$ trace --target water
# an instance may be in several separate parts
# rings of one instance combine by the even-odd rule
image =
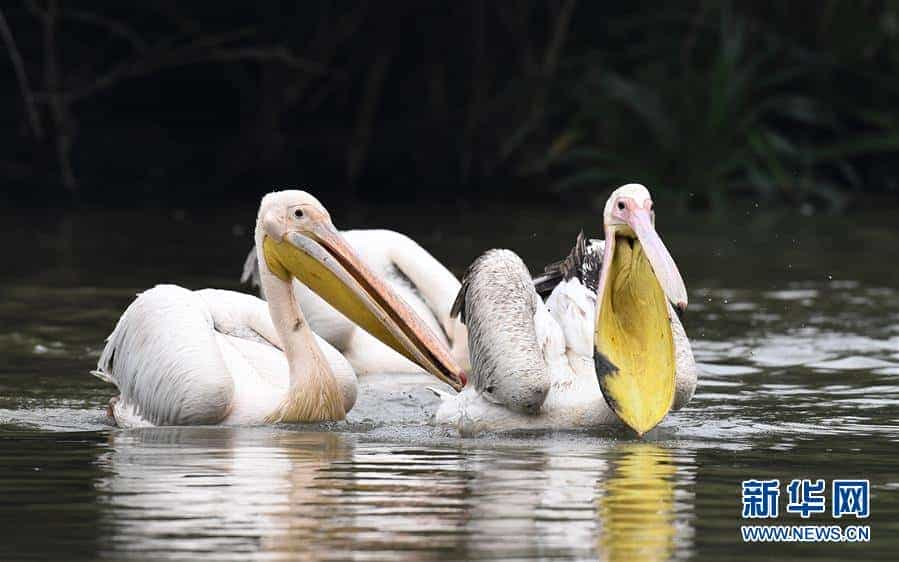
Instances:
[[[114,322],[136,291],[158,282],[232,288],[250,240],[246,222],[255,212],[250,208],[195,215],[135,212],[3,217],[5,268],[0,276],[0,476],[0,559],[411,560],[463,559],[619,560],[800,558],[805,559],[895,559],[899,541],[899,303],[893,259],[898,236],[887,217],[807,218],[751,214],[723,220],[686,216],[659,219],[661,231],[684,271],[692,295],[687,324],[703,374],[694,401],[641,441],[609,432],[492,435],[464,440],[426,423],[434,401],[416,377],[380,376],[362,381],[360,402],[347,423],[308,427],[114,429],[106,425],[103,410],[111,390],[88,375]],[[333,213],[339,225],[400,225],[459,272],[484,248],[503,245],[521,252],[533,270],[564,253],[579,227],[598,232],[597,212],[487,208]],[[740,482],[748,478],[870,478],[872,482],[871,544],[743,545],[740,536]],[[791,514],[779,523],[835,523],[827,514],[805,521]]]

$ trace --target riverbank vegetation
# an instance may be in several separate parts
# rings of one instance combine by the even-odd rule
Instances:
[[[845,211],[864,193],[895,203],[899,183],[899,2],[834,0],[786,2],[635,2],[617,6],[573,0],[451,3],[381,2],[254,3],[217,7],[161,1],[139,3],[29,0],[0,7],[0,38],[3,44],[0,176],[8,203],[140,204],[178,200],[181,204],[254,198],[271,187],[301,184],[333,198],[374,202],[412,196],[423,201],[488,196],[593,198],[624,181],[639,181],[689,208],[714,209],[742,200],[828,211]]]

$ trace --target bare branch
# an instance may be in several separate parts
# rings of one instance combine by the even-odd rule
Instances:
[[[56,50],[56,37],[58,17],[58,5],[57,0],[48,0],[46,11],[42,12],[34,5],[34,13],[40,13],[39,18],[42,22],[44,30],[44,39],[43,37],[45,86],[49,94],[49,106],[56,133],[56,142],[57,154],[63,186],[73,195],[77,195],[77,183],[73,170],[71,160],[71,150],[73,142],[71,117],[69,111],[68,104],[61,90],[61,80],[59,70],[59,63]]]
[[[199,49],[205,47],[216,47],[253,36],[257,32],[256,27],[252,26],[248,26],[240,29],[223,33],[199,35],[197,39],[187,44],[184,48],[190,48]]]
[[[39,140],[43,138],[43,130],[32,90],[30,86],[22,57],[2,9],[0,9],[0,34],[9,54],[20,89],[29,123],[34,137]]]
[[[279,62],[292,69],[299,70],[312,74],[325,74],[330,71],[325,65],[297,57],[285,47],[277,46],[273,47],[254,47],[213,50],[204,60],[217,61],[241,61],[245,60],[264,61],[274,61]]]
[[[283,64],[290,68],[312,74],[326,74],[332,71],[324,64],[299,57],[283,46],[243,47],[228,47],[224,45],[256,33],[253,27],[224,33],[205,35],[179,46],[158,48],[153,46],[141,56],[116,65],[84,86],[61,93],[67,103],[77,102],[114,86],[126,79],[148,75],[160,70],[210,62],[255,61],[260,62],[271,61]],[[49,103],[54,92],[40,92],[36,97],[39,102]]]
[[[563,44],[564,45],[570,25],[570,21],[576,4],[576,0],[566,0],[556,18],[552,37],[544,55],[543,68],[543,72],[544,78],[550,78],[554,74]]]
[[[327,65],[332,59],[339,45],[352,36],[364,22],[368,7],[368,2],[360,2],[353,12],[331,26],[330,7],[326,2],[320,12],[316,31],[306,47],[305,51],[315,56],[323,65]],[[282,97],[284,106],[292,106],[305,95],[312,95],[317,97],[317,94],[309,94],[308,90],[312,85],[307,75],[300,75],[285,89]],[[332,84],[327,84],[319,90],[319,94],[323,91],[331,89]],[[335,76],[340,79],[346,79],[345,75],[341,73]]]
[[[144,52],[147,48],[147,44],[133,28],[119,21],[95,13],[84,11],[73,11],[69,10],[61,12],[60,16],[72,20],[106,29],[109,33],[122,39],[129,43],[136,52]]]

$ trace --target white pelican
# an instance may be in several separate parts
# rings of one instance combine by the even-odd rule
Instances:
[[[397,294],[402,298],[443,343],[449,346],[454,360],[466,371],[470,367],[465,326],[450,313],[453,301],[461,286],[457,278],[431,254],[408,236],[391,230],[376,229],[344,230],[342,235],[363,262]],[[293,289],[296,300],[314,331],[346,357],[357,374],[422,372],[420,367],[357,326],[298,280],[294,280]],[[259,285],[256,252],[255,246],[247,256],[241,281]]]
[[[468,327],[472,369],[469,384],[459,395],[446,395],[434,417],[437,423],[457,426],[463,434],[518,428],[573,428],[625,424],[641,435],[658,424],[672,407],[676,410],[688,402],[694,393],[697,372],[690,345],[675,308],[683,312],[687,304],[686,290],[676,265],[655,230],[653,205],[647,188],[632,183],[614,190],[604,209],[605,241],[585,241],[581,235],[569,258],[550,267],[533,283],[524,262],[510,250],[490,250],[470,266],[453,309]],[[552,291],[544,304],[535,288]]]
[[[109,411],[119,425],[253,424],[258,423],[341,420],[354,404],[356,395],[356,376],[344,358],[311,330],[291,290],[291,278],[298,278],[346,315],[394,349],[458,390],[465,380],[446,348],[402,301],[361,262],[333,226],[328,213],[314,197],[302,191],[286,191],[269,194],[261,202],[255,231],[261,281],[269,304],[249,295],[217,290],[191,291],[171,285],[158,286],[140,295],[124,313],[107,342],[94,374],[118,387],[121,395],[111,401]]]

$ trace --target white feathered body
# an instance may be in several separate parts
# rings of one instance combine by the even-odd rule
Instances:
[[[209,289],[193,291],[174,285],[159,285],[141,294],[128,308],[109,337],[94,374],[119,388],[120,396],[109,404],[116,421],[121,426],[219,424],[231,425],[264,423],[283,401],[289,389],[289,368],[265,302],[253,296],[229,291]],[[347,412],[355,402],[356,378],[349,362],[327,342],[318,337],[318,344],[337,381],[344,398],[344,407]]]

